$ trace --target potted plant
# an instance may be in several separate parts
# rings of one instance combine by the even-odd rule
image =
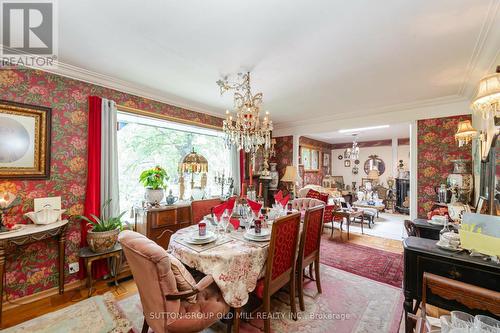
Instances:
[[[90,249],[97,253],[104,252],[113,248],[117,241],[118,235],[123,228],[123,223],[120,218],[127,212],[123,211],[119,216],[106,218],[102,216],[100,218],[92,214],[90,214],[93,220],[81,215],[76,217],[86,221],[89,228],[87,235],[87,242]],[[106,201],[101,210],[102,213],[110,203],[111,199]]]
[[[159,166],[143,171],[140,176],[139,180],[145,188],[145,199],[148,203],[155,204],[160,203],[163,199],[164,195],[164,191],[167,187],[166,182],[169,178],[168,174],[164,169]]]

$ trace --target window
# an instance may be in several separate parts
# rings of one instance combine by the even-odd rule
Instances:
[[[120,205],[120,211],[128,210],[133,206],[142,202],[144,195],[144,189],[138,180],[141,172],[146,169],[159,165],[165,169],[170,177],[166,194],[171,190],[174,196],[179,196],[179,164],[184,156],[188,154],[193,148],[207,159],[209,164],[209,170],[207,176],[207,187],[205,191],[205,196],[220,195],[220,189],[215,182],[215,174],[224,172],[226,176],[231,173],[231,162],[230,150],[225,147],[223,133],[219,131],[146,117],[118,112],[118,154]],[[191,198],[191,175],[184,174],[185,191],[184,198]],[[199,186],[201,175],[195,175],[195,186]]]

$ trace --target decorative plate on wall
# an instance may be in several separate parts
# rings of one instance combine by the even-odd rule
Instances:
[[[358,159],[357,158],[354,162],[355,165],[359,165],[360,164],[360,160]]]
[[[353,175],[357,175],[359,171],[358,167],[356,166],[355,165],[352,169],[352,173]]]
[[[364,170],[367,175],[368,175],[370,170],[375,169],[379,170],[379,176],[383,174],[385,171],[385,164],[383,160],[378,157],[378,155],[370,155],[368,159],[365,161],[364,166]]]
[[[343,159],[343,156],[342,155],[338,155],[338,159],[341,160]]]
[[[345,168],[346,167],[350,167],[351,165],[351,161],[349,160],[345,160],[344,163]]]

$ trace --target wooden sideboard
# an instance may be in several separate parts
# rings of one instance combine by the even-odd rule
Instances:
[[[436,240],[414,237],[408,237],[403,241],[404,249],[404,278],[403,282],[405,319],[405,329],[407,333],[412,332],[411,325],[407,315],[409,312],[415,313],[421,299],[422,293],[422,281],[423,273],[426,272],[474,285],[484,288],[500,292],[500,265],[477,257],[472,257],[467,253],[463,251],[458,253],[446,251],[438,248],[435,244]],[[479,312],[466,308],[462,305],[453,301],[447,300],[435,295],[429,295],[426,303],[448,310],[461,310],[474,314],[478,314]],[[487,315],[496,317],[495,315],[487,313]]]
[[[135,230],[140,233],[153,240],[164,248],[168,247],[171,234],[191,224],[191,208],[190,203],[181,203],[173,205],[156,208],[153,207],[149,208],[135,207]]]

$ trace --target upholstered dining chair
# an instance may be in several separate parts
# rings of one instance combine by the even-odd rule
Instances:
[[[329,204],[329,198],[328,194],[322,193],[319,192],[312,189],[307,192],[306,197],[307,198],[312,198],[320,200],[325,204],[324,214],[323,221],[324,223],[328,223],[331,222],[332,224],[332,236],[333,234],[334,223],[334,219],[333,212],[339,207],[335,204]]]
[[[320,244],[323,225],[324,206],[318,206],[306,210],[303,226],[302,233],[300,237],[299,249],[297,261],[298,292],[300,308],[303,312],[305,310],[303,289],[304,279],[304,269],[309,265],[311,278],[312,276],[312,272],[311,265],[314,265],[316,286],[317,286],[318,293],[322,293],[320,278]]]
[[[192,219],[191,224],[195,224],[199,222],[203,219],[203,217],[211,213],[211,211],[212,207],[216,206],[222,203],[222,201],[219,197],[214,199],[193,200],[191,203],[191,215]]]
[[[173,270],[175,257],[173,257],[153,241],[136,232],[127,230],[120,233],[119,240],[133,275],[134,280],[138,288],[144,315],[144,324],[141,332],[146,333],[150,326],[155,333],[172,332],[198,332],[210,326],[230,311],[230,307],[226,304],[213,280],[212,276],[206,276],[193,286],[180,291]],[[183,277],[190,274],[186,271],[181,271]]]
[[[297,313],[295,297],[295,292],[296,288],[295,284],[296,264],[296,258],[300,226],[300,213],[295,213],[276,219],[272,228],[265,273],[265,277],[259,280],[254,293],[263,301],[263,309],[267,314],[264,320],[264,329],[266,333],[269,333],[271,328],[270,313],[271,296],[284,286],[289,285],[291,310],[294,319],[297,320]]]

